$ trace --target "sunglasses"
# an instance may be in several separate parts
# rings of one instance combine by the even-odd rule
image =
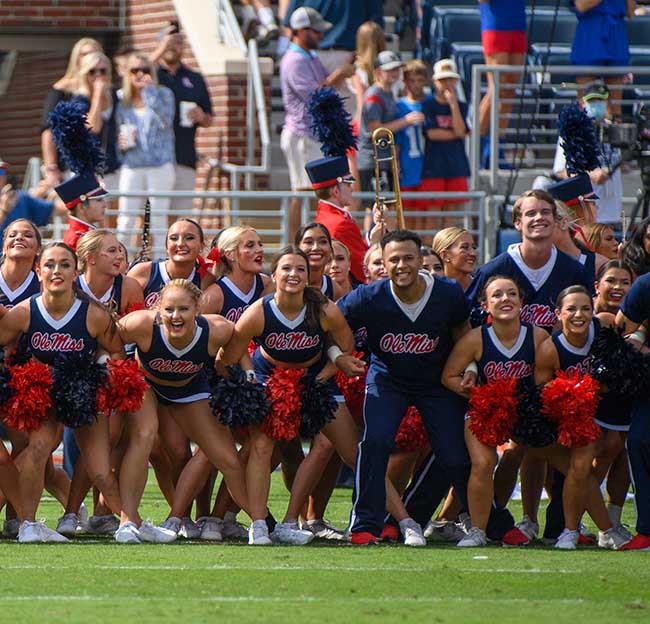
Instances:
[[[135,67],[130,69],[130,73],[134,75],[140,73],[148,75],[151,74],[151,70],[149,68],[145,67]]]
[[[102,75],[107,75],[108,71],[107,68],[101,67],[99,68],[95,68],[90,70],[89,73],[91,76]]]

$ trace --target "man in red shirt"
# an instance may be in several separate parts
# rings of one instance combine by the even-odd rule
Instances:
[[[350,174],[347,156],[321,158],[307,163],[305,168],[319,202],[317,210],[316,221],[326,226],[332,238],[341,241],[350,250],[351,262],[351,273],[355,281],[364,284],[366,280],[363,269],[363,257],[368,248],[368,243],[362,235],[359,227],[348,210],[352,197],[352,184],[356,179]],[[371,242],[381,237],[381,227],[377,224],[370,233],[369,237]]]

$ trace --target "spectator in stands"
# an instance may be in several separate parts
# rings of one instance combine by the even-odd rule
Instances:
[[[572,65],[597,66],[618,66],[625,67],[629,65],[630,55],[625,19],[631,19],[634,15],[636,4],[635,0],[571,0],[578,22],[572,44],[571,61]],[[609,113],[620,117],[621,111],[620,101],[622,93],[621,89],[615,89],[609,102]],[[624,75],[605,75],[605,80],[609,86],[623,84]],[[582,84],[593,82],[598,76],[577,76],[577,83]]]
[[[242,30],[246,39],[255,38],[261,45],[277,39],[279,35],[279,29],[274,16],[270,0],[240,0],[242,7],[242,17],[243,19]]]
[[[280,64],[280,76],[283,102],[285,111],[285,120],[281,138],[281,147],[288,164],[291,187],[293,191],[310,189],[311,185],[305,170],[307,162],[320,157],[320,146],[313,137],[310,130],[310,120],[307,109],[308,100],[313,91],[320,86],[334,86],[354,73],[355,69],[350,56],[334,72],[328,73],[315,52],[325,32],[332,28],[332,24],[323,19],[317,11],[311,8],[302,7],[295,10],[290,18],[292,41]],[[290,201],[289,232],[291,238],[300,225],[300,200],[295,198]]]
[[[113,56],[114,73],[113,76],[115,84],[117,96],[121,100],[122,90],[121,88],[124,76],[127,72],[126,65],[127,67],[128,58],[137,51],[129,46],[121,46]]]
[[[408,126],[396,134],[395,138],[396,144],[399,148],[399,160],[400,186],[402,191],[420,191],[424,156],[424,139],[421,126]],[[431,95],[425,91],[428,81],[429,74],[426,66],[421,60],[415,59],[408,62],[404,69],[404,81],[406,89],[406,95],[398,100],[397,107],[397,115],[402,118],[412,111],[423,112],[423,103],[431,99]],[[410,229],[414,229],[422,235],[422,230],[431,230],[435,224],[434,220],[424,216],[406,220]],[[428,207],[427,199],[403,199],[403,207],[407,210],[419,210],[426,211]]]
[[[421,126],[424,121],[424,115],[417,111],[411,111],[402,117],[398,117],[397,103],[393,95],[392,86],[401,78],[401,68],[403,64],[399,55],[395,52],[387,50],[379,53],[375,62],[375,81],[368,89],[365,94],[361,117],[357,158],[361,187],[362,191],[373,191],[375,185],[387,186],[387,172],[391,166],[387,160],[381,163],[380,172],[383,182],[375,180],[375,162],[372,135],[377,128],[384,127],[395,133],[410,126]],[[379,150],[378,154],[382,158],[387,158],[390,154],[385,150]],[[369,207],[373,202],[365,200],[363,204]]]
[[[468,192],[468,178],[470,174],[469,162],[465,150],[465,138],[469,133],[469,127],[466,120],[467,114],[467,103],[457,101],[456,90],[459,77],[455,62],[450,59],[442,59],[435,64],[433,78],[435,89],[434,97],[422,105],[425,118],[425,152],[422,176],[421,189],[425,191],[442,192]],[[429,203],[440,211],[457,210],[467,201],[463,199],[436,199]],[[456,219],[442,218],[440,222],[442,227],[453,225]]]
[[[489,65],[523,65],[527,51],[525,0],[479,0],[480,8],[481,36],[485,61]],[[489,168],[490,141],[492,137],[487,136],[489,131],[491,102],[494,90],[494,80],[492,72],[487,74],[488,90],[480,102],[479,119],[480,137],[488,137],[483,144],[482,167]],[[509,122],[508,116],[513,105],[506,103],[499,103],[499,131],[507,129]],[[501,84],[517,84],[520,80],[520,74],[500,74]],[[500,88],[499,99],[513,98],[515,90],[511,88]],[[499,160],[504,158],[503,150],[499,150]],[[504,141],[500,131],[499,142]]]
[[[41,227],[47,225],[56,206],[58,215],[67,216],[67,211],[64,205],[59,202],[50,201],[33,197],[24,191],[15,189],[15,181],[9,177],[9,163],[0,159],[0,239],[1,241],[6,225],[18,219],[27,219],[31,221],[37,226]]]
[[[635,225],[632,230],[631,234],[623,248],[622,255],[622,260],[632,268],[636,277],[643,275],[650,272],[650,217],[647,217]]]
[[[184,39],[177,22],[173,22],[159,33],[159,44],[151,57],[152,63],[157,64],[157,76],[159,84],[171,90],[174,95],[175,107],[173,128],[175,143],[175,178],[173,190],[180,191],[194,191],[195,187],[197,162],[196,137],[198,127],[209,127],[212,123],[212,111],[210,98],[205,81],[200,74],[189,69],[182,61],[184,46]],[[193,198],[181,198],[172,200],[171,207],[186,214],[192,211]]]
[[[609,259],[619,259],[619,243],[616,237],[614,229],[610,225],[602,223],[595,223],[585,227],[584,232],[589,246],[597,253]]]
[[[174,134],[173,130],[174,110],[174,95],[167,87],[159,86],[153,66],[148,57],[140,52],[129,56],[126,73],[123,83],[123,96],[118,105],[117,116],[119,127],[119,146],[123,159],[120,175],[119,191],[170,191],[174,188],[175,170]],[[162,251],[170,202],[169,198],[151,198],[151,224],[155,251]],[[124,241],[133,230],[135,223],[135,212],[143,207],[144,199],[121,197],[119,201],[118,228],[119,235]]]
[[[623,188],[620,167],[621,153],[618,148],[612,148],[608,143],[602,143],[601,152],[604,161],[602,166],[588,172],[597,197],[597,206],[596,221],[600,223],[620,223],[621,217]],[[601,81],[595,81],[585,89],[581,104],[599,127],[607,117],[607,104],[609,96],[609,91],[606,85]],[[553,172],[556,178],[567,179],[566,162],[565,154],[560,142],[558,141],[553,168]]]
[[[41,143],[45,180],[47,187],[51,189],[62,181],[67,167],[66,163],[62,162],[57,151],[49,126],[48,116],[60,100],[69,100],[79,87],[79,70],[84,57],[94,52],[104,52],[101,44],[94,39],[85,37],[75,43],[70,54],[68,65],[64,76],[57,81],[48,92],[44,103],[41,130]]]

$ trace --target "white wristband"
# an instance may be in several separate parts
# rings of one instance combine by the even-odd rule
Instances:
[[[333,364],[336,364],[336,360],[337,360],[339,356],[343,355],[343,354],[342,350],[336,345],[332,345],[334,346],[329,347],[327,353],[328,353],[328,357]]]
[[[629,338],[636,341],[642,343],[640,344],[645,344],[646,338],[646,331],[642,328],[640,328],[636,330],[636,331],[629,335]]]
[[[477,362],[473,361],[468,364],[463,373],[463,377],[466,373],[472,372],[478,376],[478,367]]]
[[[246,380],[249,382],[255,382],[256,380],[256,375],[254,370],[252,369],[248,369],[244,371],[244,372],[246,376]]]
[[[110,358],[111,357],[107,354],[103,354],[97,358],[96,362],[100,364],[105,364]]]

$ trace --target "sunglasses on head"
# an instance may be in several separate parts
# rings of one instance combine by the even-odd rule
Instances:
[[[140,73],[147,74],[151,74],[151,70],[147,67],[135,67],[130,69],[130,73],[135,75],[136,74]]]
[[[89,71],[89,74],[93,76],[98,75],[106,75],[108,72],[107,68],[103,67],[99,67],[101,68],[94,68]]]

